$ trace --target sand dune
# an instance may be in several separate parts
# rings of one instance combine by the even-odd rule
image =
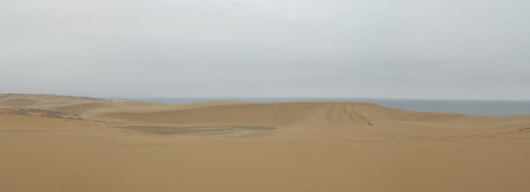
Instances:
[[[49,95],[4,95],[0,96],[0,155],[0,191],[525,191],[530,188],[530,152],[530,116],[491,117],[404,111],[367,103],[341,102],[259,103],[228,102],[206,102],[183,105],[171,105],[143,102],[118,102]]]

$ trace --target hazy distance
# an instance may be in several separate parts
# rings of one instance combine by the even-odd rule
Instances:
[[[72,95],[98,97],[367,97],[372,98],[528,100],[530,90],[530,1],[337,1],[137,1],[22,1],[0,1],[0,93],[27,93]]]

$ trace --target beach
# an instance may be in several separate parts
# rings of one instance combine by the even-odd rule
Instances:
[[[389,108],[370,103],[348,102],[310,102],[254,103],[230,101],[212,101],[178,105],[133,101],[113,101],[49,95],[0,94],[0,191],[482,191],[527,191],[530,186],[530,116],[477,116],[449,113],[415,112]]]

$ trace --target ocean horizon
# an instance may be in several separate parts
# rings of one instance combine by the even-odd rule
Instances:
[[[208,101],[233,101],[257,103],[270,103],[293,102],[336,102],[340,101],[353,102],[361,102],[377,104],[382,106],[410,111],[427,112],[454,113],[483,116],[505,116],[530,115],[530,101],[496,100],[450,100],[428,99],[383,99],[361,98],[124,98],[120,99],[112,99],[116,101],[136,101],[151,102],[167,104],[187,104]]]

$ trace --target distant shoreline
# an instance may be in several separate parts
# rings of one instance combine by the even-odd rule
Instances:
[[[118,97],[98,98],[82,96],[66,96],[50,94],[52,96],[72,97],[96,100],[119,101],[139,101],[178,105],[209,101],[232,101],[256,103],[272,103],[295,102],[337,102],[341,101],[348,102],[360,102],[378,104],[386,107],[419,112],[457,113],[461,114],[483,116],[507,116],[530,115],[530,101],[520,100],[453,100],[431,99],[392,99],[370,98],[281,98],[267,98],[235,97],[231,98],[227,97],[209,97],[187,97],[165,98],[134,98]],[[38,94],[24,94],[10,93],[8,94],[1,94],[5,96],[12,95],[40,95]]]
[[[505,116],[526,115],[530,115],[530,101],[500,100],[443,100],[411,99],[380,99],[358,98],[128,98],[127,101],[139,101],[160,103],[167,104],[188,104],[207,101],[233,101],[257,103],[271,103],[294,102],[336,102],[340,101],[351,102],[361,102],[377,104],[387,107],[411,111],[424,112],[457,113],[470,115],[487,116]]]

